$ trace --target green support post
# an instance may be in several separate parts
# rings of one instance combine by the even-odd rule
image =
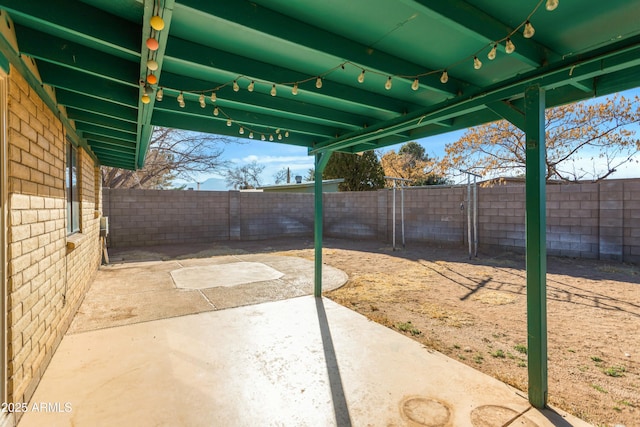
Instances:
[[[548,384],[547,351],[546,276],[546,213],[545,114],[545,91],[538,86],[530,86],[525,91],[526,170],[526,264],[527,286],[527,308],[529,401],[535,408],[544,408],[547,402]]]
[[[322,251],[323,245],[322,241],[323,231],[323,194],[322,175],[325,167],[331,155],[331,151],[315,154],[314,189],[314,248],[315,252],[314,257],[314,297],[321,297],[322,293]]]

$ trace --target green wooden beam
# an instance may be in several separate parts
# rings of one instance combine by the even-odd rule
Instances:
[[[201,76],[191,75],[216,82],[201,89],[208,89],[222,85],[243,76],[240,82],[245,88],[251,80],[257,81],[255,92],[269,94],[271,84],[266,82],[291,82],[288,86],[278,85],[279,97],[283,96],[291,101],[306,97],[318,103],[323,99],[330,98],[333,103],[364,105],[388,114],[398,114],[406,110],[414,110],[422,106],[414,101],[403,100],[366,90],[366,86],[360,85],[356,87],[330,81],[329,75],[321,90],[315,89],[315,80],[300,84],[298,97],[290,94],[293,82],[310,79],[307,74],[269,64],[249,58],[179,39],[171,39],[167,52],[167,69],[178,75],[181,69],[189,69],[191,73],[198,72]],[[220,90],[220,95],[233,99],[238,95],[228,86]],[[161,85],[178,88],[192,86],[178,86],[163,80]]]
[[[76,123],[76,127],[78,132],[80,132],[84,135],[92,134],[93,135],[98,135],[127,142],[132,144],[136,144],[136,134],[134,133],[123,132],[119,130],[111,128],[101,126],[90,123]]]
[[[461,31],[489,45],[494,41],[503,39],[506,35],[512,32],[513,28],[499,21],[499,20],[467,2],[462,0],[433,1],[427,0],[402,0],[412,5],[419,4],[421,12],[431,16],[435,16],[445,20],[455,26]],[[511,55],[530,65],[537,67],[544,62],[549,62],[553,59],[557,59],[559,55],[530,39],[524,38],[520,30],[510,37],[518,49]]]
[[[316,144],[309,154],[330,150],[342,150],[347,147],[413,129],[428,124],[481,110],[488,104],[504,100],[521,97],[525,88],[532,85],[538,85],[546,89],[555,89],[567,84],[572,79],[582,80],[586,78],[593,78],[634,67],[640,64],[640,35],[590,53],[588,57],[570,57],[551,67],[535,70],[467,96],[455,98],[425,109],[413,112],[401,117],[376,124],[363,130],[354,132]],[[640,84],[640,77],[636,76],[637,84]]]
[[[539,86],[530,86],[525,91],[526,170],[526,264],[527,286],[527,323],[528,347],[529,401],[535,408],[544,408],[547,402],[548,384],[547,352],[546,275],[546,195],[545,184],[546,180],[545,145],[545,91]]]
[[[65,114],[61,111],[56,102],[45,88],[39,79],[23,61],[23,59],[13,45],[4,35],[0,33],[0,55],[7,59],[16,69],[34,91],[50,110],[58,117],[65,129],[67,135],[74,144],[83,148],[95,162],[98,158],[91,150],[85,139],[82,138],[77,134],[73,125]]]
[[[91,124],[117,130],[135,135],[136,131],[136,124],[128,121],[121,120],[115,117],[98,114],[88,111],[77,109],[73,107],[66,107],[68,118],[76,122],[76,126],[79,123],[84,123]]]
[[[138,80],[137,63],[140,58],[135,58],[136,62],[129,61],[70,41],[65,39],[47,34],[27,27],[16,26],[16,37],[20,42],[20,52],[34,58],[102,78],[111,80],[134,87],[138,87]]]
[[[2,8],[8,11],[17,24],[24,22],[46,33],[76,42],[82,40],[84,45],[100,46],[101,50],[119,54],[126,58],[139,57],[140,26],[124,19],[107,13],[84,2],[75,0],[2,0]]]
[[[140,81],[145,81],[149,71],[147,67],[147,63],[148,59],[153,59],[158,63],[158,68],[154,73],[156,77],[160,80],[163,68],[164,58],[173,14],[174,0],[165,0],[160,11],[156,12],[153,10],[156,4],[156,0],[144,0],[144,6],[141,47],[141,58],[139,71]],[[145,86],[141,85],[139,90],[138,99],[138,149],[136,152],[135,164],[138,169],[144,167],[144,162],[151,140],[151,136],[153,129],[151,122],[156,100],[155,94],[150,95],[150,101],[147,105],[142,102],[142,97],[145,92]],[[159,13],[163,20],[165,25],[163,29],[156,34],[154,30],[160,47],[155,52],[151,52],[146,45],[146,41],[147,37],[152,35],[152,29],[150,25],[150,20],[154,13]]]
[[[323,187],[322,178],[323,172],[331,156],[332,151],[322,153],[315,154],[314,186],[314,296],[318,298],[322,297],[322,274],[323,220]]]
[[[131,106],[125,106],[111,102],[107,100],[96,98],[79,93],[69,91],[61,88],[57,88],[56,93],[56,97],[59,104],[65,106],[75,109],[110,118],[131,123],[135,125],[137,116],[136,109]]]
[[[137,97],[138,89],[131,85],[126,85],[94,76],[83,72],[56,65],[51,63],[40,61],[37,65],[44,84],[57,88],[61,88],[78,93],[120,104],[126,106],[135,106],[137,103]]]
[[[506,101],[499,101],[493,103],[487,104],[488,108],[507,120],[515,126],[524,131],[525,127],[525,117],[524,112],[519,109],[514,105],[510,102]]]
[[[394,56],[333,33],[291,18],[255,3],[247,0],[238,0],[231,3],[202,0],[182,0],[180,6],[197,10],[201,13],[207,13],[218,18],[246,27],[246,31],[256,31],[256,37],[260,37],[259,33],[266,34],[305,48],[309,50],[311,55],[313,50],[326,55],[336,56],[336,65],[345,58],[367,69],[376,71],[383,75],[415,75],[430,72],[425,67]],[[421,86],[435,92],[450,96],[466,89],[470,84],[451,78],[447,84],[442,84],[437,73],[420,78]],[[191,11],[182,11],[187,16]]]

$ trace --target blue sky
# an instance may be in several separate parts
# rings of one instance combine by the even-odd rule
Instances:
[[[292,180],[295,175],[306,176],[309,169],[313,167],[313,157],[307,155],[307,148],[265,141],[242,139],[242,142],[232,143],[224,146],[223,158],[228,161],[234,166],[241,166],[255,160],[260,164],[265,166],[262,176],[262,185],[274,184],[274,174],[280,170],[289,167],[291,171]],[[417,140],[417,142],[423,145],[431,158],[442,158],[446,144],[458,140],[466,130],[462,130]],[[224,176],[221,172],[201,174],[196,177],[197,181],[203,182],[211,178],[215,179],[209,181],[206,190],[228,190],[224,180]],[[640,168],[636,163],[620,170],[611,178],[623,178],[640,177]],[[635,89],[622,93],[629,97],[640,94],[640,89]],[[395,146],[387,147],[381,151],[398,150],[402,143]],[[640,137],[640,125],[636,125],[636,137]]]

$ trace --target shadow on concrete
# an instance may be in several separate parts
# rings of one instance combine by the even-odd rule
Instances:
[[[315,298],[317,312],[327,371],[331,391],[336,423],[337,427],[351,427],[352,424],[348,407],[346,400],[338,363],[328,322],[323,300],[322,298]]]

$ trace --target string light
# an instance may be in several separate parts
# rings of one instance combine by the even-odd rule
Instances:
[[[146,44],[147,48],[151,51],[155,51],[158,50],[159,46],[159,44],[157,40],[155,38],[151,37],[146,40]]]
[[[508,54],[510,54],[514,52],[515,50],[515,46],[512,41],[508,38],[507,39],[505,45],[505,52]]]
[[[494,44],[487,56],[487,57],[489,60],[493,60],[496,58],[497,48],[497,44]]]
[[[349,61],[344,62],[316,76],[290,83],[282,82],[261,82],[271,84],[270,96],[277,96],[276,84],[289,85],[293,83],[292,94],[296,96],[299,92],[299,84],[309,82],[315,78],[316,88],[321,89],[323,85],[323,77],[339,69],[345,70],[347,65],[355,66],[361,70],[357,77],[357,83],[364,83],[366,70],[379,76],[380,72],[365,69]],[[542,0],[537,3],[538,4],[522,23],[516,27],[504,38],[496,40],[489,45],[490,49],[487,55],[488,60],[494,60],[497,55],[498,43],[505,42],[505,53],[512,54],[516,48],[511,38],[518,30],[523,29],[523,37],[528,38],[534,37],[535,29],[529,20],[541,5]],[[404,79],[413,79],[411,89],[416,92],[420,87],[419,77],[427,76],[441,71],[440,82],[445,85],[449,80],[448,71],[442,68],[439,70],[435,70],[415,75],[388,75],[384,85],[386,90],[391,90],[393,77],[398,77]],[[156,84],[158,79],[153,72],[160,68],[157,62],[150,53],[146,64],[149,71],[147,75],[145,88],[140,100],[145,104],[150,102],[153,89],[150,85]],[[227,86],[231,84],[234,92],[240,91],[238,80],[247,76],[239,76],[235,79],[205,92],[211,91],[210,99],[214,104],[217,100],[217,90]],[[452,64],[448,68],[455,67],[473,57],[473,67],[477,70],[483,66],[478,56],[486,47]],[[162,30],[165,24],[160,16],[153,16],[150,21],[152,29],[158,31]],[[153,32],[146,42],[149,49],[155,51],[160,47],[156,37]],[[553,12],[558,6],[560,0],[546,0],[546,9]],[[185,108],[184,92],[180,90],[177,99],[180,108]],[[162,101],[164,93],[163,88],[159,88],[156,92],[156,101]],[[206,108],[205,94],[200,92],[199,101],[202,108]],[[252,93],[255,89],[255,81],[251,80],[246,89]],[[219,108],[214,105],[213,115],[217,117],[220,113]],[[278,128],[275,133],[279,141],[283,135]],[[227,118],[227,126],[232,126],[232,120],[228,115],[224,114]],[[245,134],[245,128],[240,125],[239,134]],[[249,138],[254,138],[254,132],[249,128]],[[284,137],[289,138],[289,131],[284,131]],[[266,140],[265,134],[261,134],[261,140]],[[270,135],[268,140],[273,141],[275,136]]]
[[[261,136],[261,140],[264,141],[266,140],[265,136],[263,133]]]
[[[164,21],[161,17],[156,15],[157,16],[153,16],[150,20],[150,24],[153,29],[157,31],[160,31],[164,29],[165,25]]]
[[[523,36],[526,38],[532,38],[535,33],[535,30],[530,21],[527,21],[525,24],[523,32]]]

